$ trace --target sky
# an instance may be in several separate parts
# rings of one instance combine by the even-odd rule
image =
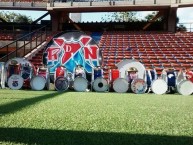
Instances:
[[[179,22],[182,23],[190,23],[192,22],[193,24],[193,7],[188,7],[190,8],[178,8],[177,14],[180,20]],[[101,17],[105,17],[105,14],[108,14],[106,13],[83,13],[81,19],[83,20],[81,21],[88,22],[86,21],[90,22],[94,21],[92,22],[98,21],[100,22],[102,20]],[[12,12],[19,13],[29,16],[34,20],[35,20],[47,12],[43,11],[19,11],[16,10]],[[152,12],[141,12],[138,14],[139,18],[143,18],[144,17],[148,14]],[[47,16],[47,17],[43,19],[48,20],[50,19],[50,16]]]

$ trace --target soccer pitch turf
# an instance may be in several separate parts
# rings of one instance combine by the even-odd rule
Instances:
[[[185,96],[174,94],[170,95],[140,94],[125,93],[121,94],[113,92],[106,93],[88,92],[66,92],[46,91],[14,90],[4,89],[0,91],[0,144],[17,144],[60,145],[193,145],[193,96]]]

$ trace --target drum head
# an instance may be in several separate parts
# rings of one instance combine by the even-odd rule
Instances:
[[[88,87],[88,82],[85,78],[81,77],[76,77],[74,81],[73,87],[74,85],[74,90],[79,91],[77,92],[82,92],[86,91],[86,90]]]
[[[177,91],[182,95],[191,95],[193,92],[193,83],[188,80],[184,80],[180,82],[177,86]]]
[[[147,85],[145,81],[142,79],[136,79],[132,81],[131,85],[131,89],[134,93],[138,94],[142,94],[145,93],[146,89],[147,89]]]
[[[23,85],[24,80],[23,79],[20,75],[11,75],[11,77],[9,77],[8,82],[9,89],[10,88],[16,90],[20,89]]]
[[[68,88],[69,84],[67,78],[62,77],[58,77],[55,82],[55,89],[58,91],[66,91]]]
[[[93,89],[97,92],[104,92],[108,90],[108,84],[106,80],[103,78],[99,77],[95,79],[93,85]]]
[[[46,82],[45,78],[41,76],[36,76],[33,78],[32,79],[30,83],[32,89],[35,90],[43,90],[45,86]]]
[[[119,93],[123,93],[127,92],[127,91],[129,87],[129,85],[126,79],[122,78],[120,78],[116,79],[113,83],[113,87],[114,91],[118,92]]]
[[[162,79],[156,79],[158,80],[154,80],[152,83],[152,84],[151,88],[154,93],[160,95],[166,93],[166,92],[168,88],[167,83]]]

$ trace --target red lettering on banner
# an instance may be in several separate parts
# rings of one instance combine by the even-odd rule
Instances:
[[[98,47],[93,45],[93,46],[88,47],[84,47],[84,51],[85,59],[97,59],[97,51]]]
[[[97,45],[89,45],[89,43],[92,39],[91,37],[87,36],[83,36],[78,40],[69,40],[69,41],[65,39],[61,38],[54,38],[53,40],[55,43],[55,45],[56,46],[47,48],[48,57],[48,61],[61,61],[62,64],[64,64],[70,60],[70,59],[74,59],[72,58],[80,49],[82,54],[83,51],[85,53],[83,54],[85,59],[98,59],[98,49],[99,49]],[[62,55],[59,56],[59,54],[62,50]]]
[[[58,60],[58,55],[60,51],[60,48],[50,47],[47,49],[48,57],[48,61]]]
[[[66,63],[72,56],[73,55],[81,48],[81,45],[77,42],[78,43],[73,42],[75,43],[70,42],[72,43],[65,44],[63,48],[65,53],[64,54],[62,58],[62,63]]]

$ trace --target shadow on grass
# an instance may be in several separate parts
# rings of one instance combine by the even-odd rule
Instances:
[[[28,98],[12,102],[7,104],[1,105],[0,106],[0,115],[3,115],[16,112],[24,108],[35,104],[44,100],[45,100],[56,97],[62,94],[63,93],[65,92],[55,92],[51,94],[47,94],[31,98]]]
[[[97,132],[75,131],[50,130],[48,129],[39,129],[17,128],[0,128],[0,142],[4,142],[19,143],[27,144],[48,145],[192,145],[193,143],[193,137],[179,136],[154,135],[142,134],[135,134],[119,133]]]

